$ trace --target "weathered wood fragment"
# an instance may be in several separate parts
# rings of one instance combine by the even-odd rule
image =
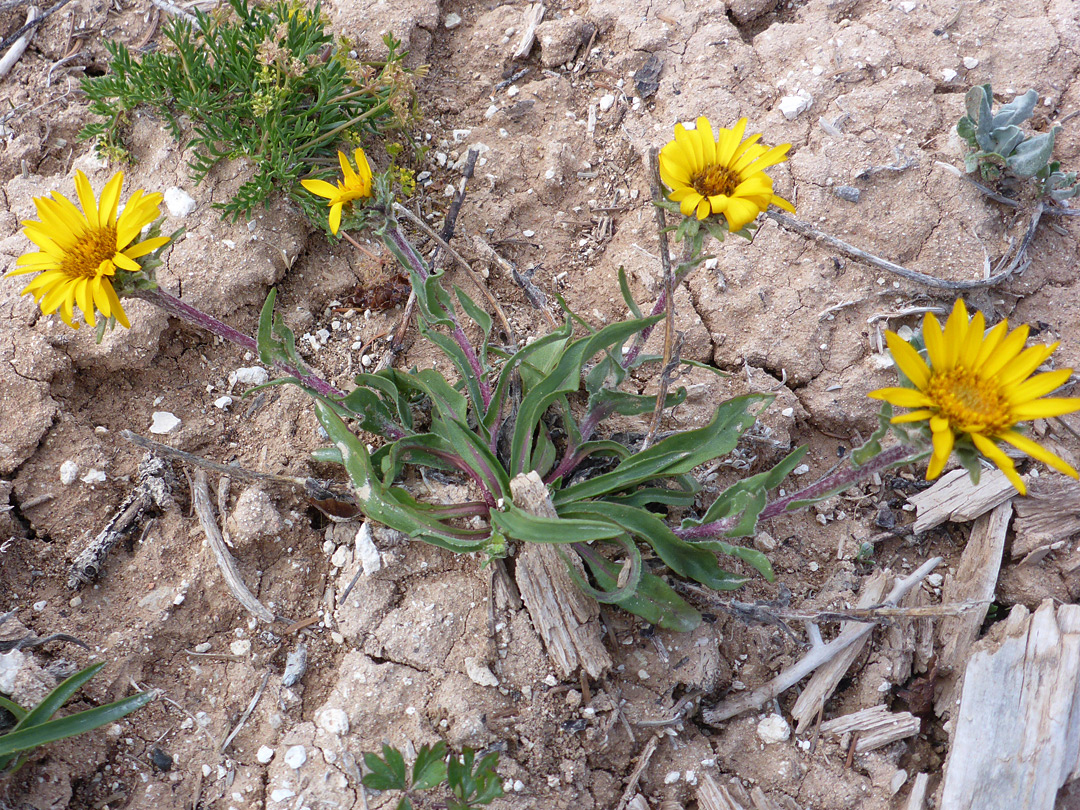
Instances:
[[[921,721],[909,712],[890,712],[886,706],[878,705],[824,722],[821,726],[821,732],[838,735],[858,732],[858,737],[855,743],[855,752],[861,753],[883,747],[895,741],[916,735],[920,731]]]
[[[937,662],[938,668],[947,672],[940,681],[935,701],[936,710],[939,715],[953,705],[957,697],[962,670],[972,644],[976,640],[994,594],[1002,561],[1005,541],[1014,501],[1005,501],[977,519],[974,523],[955,574],[947,576],[944,583],[942,601],[946,603],[984,603],[963,614],[942,619],[937,625],[937,635],[941,651]]]
[[[796,733],[801,733],[817,716],[822,707],[858,656],[871,636],[867,633],[817,670],[807,683],[791,711],[792,718],[797,722]],[[886,590],[888,575],[880,570],[863,583],[856,607],[865,609],[879,604]],[[845,622],[841,626],[841,634],[865,628],[865,623]]]
[[[700,781],[696,791],[696,796],[700,810],[746,810],[743,804],[736,800],[727,787],[717,784],[711,775],[706,774]]]
[[[1057,544],[1080,531],[1080,483],[1061,476],[1034,479],[1026,497],[1016,500],[1015,539],[1012,546],[1012,558],[1027,558],[1041,550],[1044,554]]]
[[[1018,493],[1001,470],[983,471],[978,486],[972,483],[966,470],[960,469],[946,474],[933,486],[909,498],[909,502],[917,507],[917,518],[911,529],[916,535],[925,532],[947,521],[962,522],[971,521]]]
[[[929,781],[929,773],[919,773],[915,778],[913,786],[904,810],[924,810]]]
[[[1048,599],[1032,615],[1021,605],[1014,606],[1003,628],[1003,641],[986,644],[968,660],[942,789],[941,810],[1053,810],[1059,788],[1080,773],[1080,605],[1056,606]]]
[[[524,26],[519,43],[512,56],[513,61],[527,58],[535,42],[536,30],[545,15],[545,7],[542,1],[529,6],[524,15]]]
[[[579,666],[592,678],[598,677],[612,665],[612,660],[603,645],[598,605],[577,587],[567,570],[567,562],[576,565],[584,578],[585,573],[575,553],[561,554],[553,545],[529,543],[517,554],[515,575],[522,599],[551,659],[565,679],[571,677]],[[511,493],[516,505],[529,513],[543,517],[557,517],[546,486],[537,474],[533,471],[527,474],[520,474],[511,481]]]

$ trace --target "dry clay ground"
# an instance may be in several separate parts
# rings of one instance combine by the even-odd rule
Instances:
[[[663,720],[684,695],[700,691],[706,704],[762,683],[798,656],[802,647],[776,627],[746,625],[716,610],[689,636],[657,632],[617,610],[603,613],[616,669],[591,683],[557,679],[526,614],[492,598],[491,573],[475,560],[374,532],[379,554],[343,605],[338,597],[359,567],[353,524],[331,530],[291,491],[231,488],[228,523],[243,576],[262,602],[292,621],[315,620],[300,631],[255,623],[227,592],[193,515],[182,475],[176,501],[132,547],[116,550],[101,581],[73,597],[64,584],[70,561],[129,492],[141,453],[118,437],[123,428],[146,434],[154,411],[170,411],[182,421],[166,442],[216,460],[274,473],[315,474],[307,455],[320,441],[308,401],[295,390],[276,389],[253,406],[229,376],[255,360],[136,301],[126,307],[134,327],[94,345],[89,328],[75,333],[19,296],[20,279],[0,281],[0,603],[40,636],[62,631],[86,641],[92,653],[54,642],[33,656],[45,668],[107,660],[105,672],[84,690],[84,706],[130,694],[132,681],[165,697],[110,729],[49,747],[0,787],[0,807],[362,808],[354,763],[385,740],[406,750],[438,740],[500,750],[509,795],[492,806],[510,808],[613,808],[640,754]],[[377,47],[381,32],[391,28],[431,70],[419,87],[429,180],[411,203],[439,224],[467,147],[483,152],[457,229],[459,248],[472,259],[477,234],[596,324],[623,316],[616,269],[626,267],[639,300],[652,300],[659,269],[643,152],[670,139],[673,123],[705,114],[718,126],[746,115],[768,143],[792,142],[792,159],[772,173],[803,219],[873,252],[943,279],[977,279],[1027,224],[935,164],[961,161],[954,129],[968,86],[989,81],[1004,98],[1032,86],[1041,93],[1034,126],[1064,122],[1056,153],[1067,165],[1080,163],[1078,56],[1077,6],[1068,0],[963,3],[944,0],[813,0],[774,7],[770,0],[621,0],[551,3],[530,57],[511,63],[527,9],[522,3],[336,0],[323,6],[336,30]],[[894,379],[878,352],[880,329],[916,323],[895,314],[909,306],[952,304],[949,295],[843,259],[769,222],[751,245],[735,238],[676,297],[686,356],[732,372],[729,378],[691,374],[692,396],[668,427],[699,424],[720,397],[764,388],[778,393],[755,442],[717,470],[711,489],[730,481],[741,460],[756,470],[793,443],[810,443],[808,481],[869,431],[874,410],[864,393]],[[379,353],[401,311],[365,315],[336,308],[371,269],[346,243],[330,245],[283,203],[235,225],[222,222],[209,204],[226,198],[248,171],[242,163],[224,166],[199,188],[186,179],[184,155],[150,116],[134,122],[128,188],[183,187],[200,205],[180,223],[187,229],[160,278],[187,300],[250,332],[270,284],[312,365],[340,386]],[[927,721],[918,737],[854,758],[836,737],[759,735],[761,716],[790,709],[790,693],[776,704],[712,729],[694,718],[668,726],[639,781],[649,807],[696,807],[695,785],[706,776],[760,788],[776,808],[902,807],[914,774],[928,771],[936,788],[947,751],[948,715]],[[6,267],[28,247],[16,224],[33,213],[31,196],[71,188],[72,169],[82,167],[98,189],[111,174],[75,137],[86,116],[76,79],[104,69],[103,39],[152,43],[161,12],[146,4],[76,0],[46,22],[0,91],[5,102],[0,247]],[[771,551],[778,583],[752,582],[744,599],[776,599],[788,588],[792,607],[815,609],[853,605],[863,580],[882,566],[904,573],[936,553],[954,567],[969,528],[952,524],[921,537],[880,535],[879,518],[906,523],[910,476],[865,486],[813,513],[773,521],[754,543]],[[989,316],[1034,324],[1040,340],[1061,340],[1060,365],[1080,366],[1080,299],[1076,296],[1077,224],[1061,220],[1039,230],[1026,273],[967,299]],[[927,661],[880,635],[826,708],[827,717],[895,699]],[[1033,566],[1006,565],[997,592],[1001,605],[1075,599],[1080,586],[1050,555]],[[521,335],[545,329],[514,283],[495,267],[488,282]],[[302,644],[309,650],[306,676],[290,689],[281,684],[286,655]],[[653,55],[663,63],[656,92],[644,100],[632,76]],[[1080,446],[1039,424],[1045,442],[1075,463]],[[235,739],[220,747],[268,675],[265,690]],[[810,106],[789,121],[780,100],[801,94]],[[431,353],[414,342],[401,363],[431,363]],[[168,773],[150,767],[154,747],[174,758]],[[877,537],[871,561],[854,560],[861,542]],[[78,479],[61,484],[63,463],[78,464]],[[5,33],[23,23],[18,10],[4,17]],[[859,189],[858,203],[837,195],[839,185]]]

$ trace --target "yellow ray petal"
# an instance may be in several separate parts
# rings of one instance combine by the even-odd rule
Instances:
[[[331,206],[329,218],[329,223],[332,233],[336,235],[340,227],[343,206],[340,202]]]
[[[1008,479],[1021,495],[1026,495],[1026,485],[1017,473],[1013,462],[994,442],[979,434],[972,434],[971,437],[977,449],[983,455],[1004,472]]]
[[[981,366],[979,370],[984,377],[989,377],[994,375],[1020,354],[1027,340],[1030,328],[1025,324],[1015,329],[1004,338],[998,348]]]
[[[945,364],[941,370],[946,370],[955,368],[968,330],[969,320],[966,308],[962,299],[957,299],[953,309],[947,321],[944,333]]]
[[[1010,402],[1020,404],[1035,400],[1052,392],[1065,383],[1072,375],[1072,369],[1060,369],[1055,371],[1040,374],[1024,381],[1008,392]]]
[[[998,437],[1030,456],[1045,463],[1050,467],[1074,478],[1080,478],[1080,475],[1074,467],[1053,453],[1049,451],[1028,437],[1015,431],[1010,430],[1003,433]]]
[[[983,344],[983,337],[985,329],[984,314],[980,311],[976,311],[968,327],[967,334],[959,353],[958,364],[969,370],[973,369],[978,358],[980,350]]]
[[[1032,374],[1053,352],[1058,347],[1058,343],[1047,345],[1037,345],[1027,348],[1011,361],[1004,366],[996,375],[998,383],[1003,387],[1011,386],[1022,381]]]
[[[932,433],[933,452],[929,462],[926,476],[927,480],[933,480],[940,476],[948,460],[954,445],[954,435],[952,429],[944,418],[934,416],[929,420]]]
[[[716,142],[711,125],[706,117],[702,116],[696,120],[697,129],[701,136],[700,140],[703,152],[703,157],[706,164],[716,164]]]
[[[123,172],[119,170],[110,180],[103,189],[98,210],[97,225],[101,227],[107,227],[115,224],[119,199],[124,176]]]
[[[910,408],[924,408],[934,405],[934,402],[921,391],[915,389],[900,387],[893,387],[872,391],[867,396],[874,399],[884,400],[897,407]]]
[[[1049,397],[1044,398],[1013,406],[1011,410],[1013,418],[1020,422],[1038,418],[1048,418],[1073,413],[1080,410],[1080,398]]]
[[[332,199],[336,197],[338,193],[338,188],[323,180],[319,179],[305,179],[301,181],[301,185],[310,192],[324,198]]]
[[[82,208],[87,221],[92,225],[98,225],[98,212],[96,200],[89,182],[86,176],[81,170],[77,170],[75,178],[76,191]]]
[[[946,363],[947,354],[944,343],[944,337],[939,322],[933,313],[925,313],[922,330],[930,366],[936,371],[948,370]]]
[[[973,364],[973,368],[981,368],[988,358],[992,356],[996,351],[1004,338],[1007,331],[1008,325],[1007,321],[1001,321],[985,334],[978,354]]]
[[[919,353],[906,341],[899,337],[895,332],[886,331],[885,335],[888,347],[895,363],[904,376],[920,389],[925,389],[929,382],[931,375],[930,369]]]

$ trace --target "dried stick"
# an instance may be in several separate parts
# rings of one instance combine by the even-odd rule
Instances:
[[[457,262],[467,273],[475,285],[479,288],[493,308],[506,334],[512,339],[514,333],[501,307],[479,275],[463,257],[421,219],[399,203],[395,202],[393,210],[397,213],[402,214],[431,238]]]
[[[260,699],[267,685],[270,676],[270,672],[266,670],[262,681],[249,704],[236,725],[221,745],[219,750],[222,754],[225,751],[244,725],[252,713]]]
[[[657,147],[652,147],[648,154],[654,205],[653,209],[658,231],[660,256],[663,274],[666,308],[663,363],[654,411],[648,432],[643,441],[642,451],[646,450],[653,442],[661,423],[671,375],[678,362],[674,348],[674,276],[671,264],[667,232],[665,212],[660,204],[663,200],[662,185],[659,169]]]
[[[531,277],[527,276],[520,272],[514,264],[500,255],[480,235],[473,235],[473,241],[474,247],[479,254],[490,263],[496,264],[506,273],[521,287],[529,303],[542,314],[551,329],[558,328],[554,317],[549,308],[546,295],[532,282]]]
[[[213,516],[206,473],[201,469],[197,469],[194,476],[192,490],[194,509],[207,540],[213,551],[219,568],[231,593],[247,610],[259,620],[270,623],[276,620],[274,614],[259,602],[244,583],[237,568],[236,563],[226,547],[220,531]]]
[[[1043,208],[1041,204],[1037,207],[1027,234],[1011,264],[1004,270],[986,279],[967,281],[950,281],[941,279],[906,268],[861,250],[806,223],[780,212],[769,211],[765,214],[783,227],[805,237],[822,243],[853,259],[890,272],[912,281],[931,287],[953,291],[958,291],[987,288],[1002,282],[1009,278],[1019,267],[1025,250],[1030,243]]]
[[[28,13],[28,21],[21,27],[11,35],[0,43],[0,51],[6,49],[14,44],[20,39],[29,31],[42,23],[58,10],[67,4],[71,0],[61,0],[38,16],[31,19]]]
[[[196,17],[168,0],[151,0],[152,4],[161,10],[169,14],[183,19],[189,22],[198,30],[198,23]]]
[[[963,181],[973,186],[986,196],[1002,204],[1015,209],[1022,205],[1019,201],[1000,194],[962,172],[956,167],[940,161],[935,161],[936,165],[950,172]],[[1044,211],[1047,215],[1068,217],[1073,216],[1080,216],[1080,209],[1071,209],[1052,204],[1046,206]]]
[[[644,771],[648,765],[664,733],[658,733],[653,735],[643,748],[636,765],[628,780],[622,796],[616,810],[626,810],[637,791],[637,787]]]
[[[132,533],[152,507],[163,509],[173,505],[165,462],[149,454],[140,462],[138,483],[93,541],[77,555],[70,569],[67,584],[69,588],[76,589],[91,582],[99,575],[108,555],[121,539]]]
[[[796,664],[780,673],[765,685],[733,700],[722,702],[712,709],[703,711],[702,716],[705,723],[714,726],[745,711],[759,708],[841,653],[846,648],[862,639],[873,631],[872,623],[847,628],[837,637],[825,645],[813,648]],[[909,576],[896,582],[885,600],[885,604],[894,606],[942,562],[942,557],[936,557],[927,561]]]
[[[0,61],[0,78],[6,76],[23,55],[30,41],[31,34],[29,31],[17,39]],[[31,5],[27,12],[26,28],[39,19],[40,9],[35,5]]]

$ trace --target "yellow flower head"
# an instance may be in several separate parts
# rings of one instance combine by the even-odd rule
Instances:
[[[768,148],[757,143],[762,135],[756,134],[744,140],[747,119],[743,118],[731,129],[721,128],[715,140],[711,125],[705,117],[698,117],[695,130],[686,130],[681,123],[675,125],[675,140],[664,146],[659,155],[660,178],[672,190],[668,198],[680,204],[681,213],[686,216],[696,213],[697,219],[704,219],[711,214],[724,214],[732,231],[738,231],[750,223],[772,203],[794,214],[795,209],[788,201],[772,193],[773,181],[765,172],[767,168],[785,161],[790,143]]]
[[[354,171],[346,155],[339,150],[338,154],[344,180],[338,182],[336,186],[320,179],[306,179],[301,181],[303,187],[314,194],[328,199],[330,208],[329,223],[332,232],[337,235],[340,225],[343,207],[358,199],[372,197],[372,172],[363,149],[357,146],[354,156],[358,171]]]
[[[1071,377],[1072,369],[1062,369],[1031,376],[1060,344],[1036,345],[1024,349],[1029,330],[1025,324],[1010,332],[1005,320],[986,333],[983,313],[977,311],[970,321],[964,302],[958,299],[943,331],[933,314],[924,315],[923,332],[929,365],[912,346],[890,330],[885,334],[894,362],[914,388],[901,387],[878,389],[868,396],[914,411],[892,418],[893,423],[929,422],[934,449],[927,470],[928,481],[940,476],[958,437],[969,437],[975,448],[1000,468],[1022,495],[1027,491],[1011,460],[995,442],[1000,440],[1076,479],[1076,469],[1026,436],[1013,429],[1019,422],[1062,415],[1080,410],[1080,398],[1046,397]]]
[[[75,329],[74,305],[78,305],[86,322],[92,327],[96,325],[95,308],[107,318],[112,316],[125,327],[131,327],[109,278],[118,271],[139,272],[143,269],[135,260],[152,252],[168,242],[170,237],[156,237],[136,242],[141,231],[158,217],[163,195],[136,190],[118,217],[118,211],[123,175],[120,171],[106,184],[98,205],[85,173],[76,171],[75,185],[82,212],[63,195],[54,191],[51,198],[33,198],[40,221],[22,221],[23,232],[41,250],[21,255],[8,275],[38,273],[21,292],[32,294],[45,314],[59,313],[64,322]]]

